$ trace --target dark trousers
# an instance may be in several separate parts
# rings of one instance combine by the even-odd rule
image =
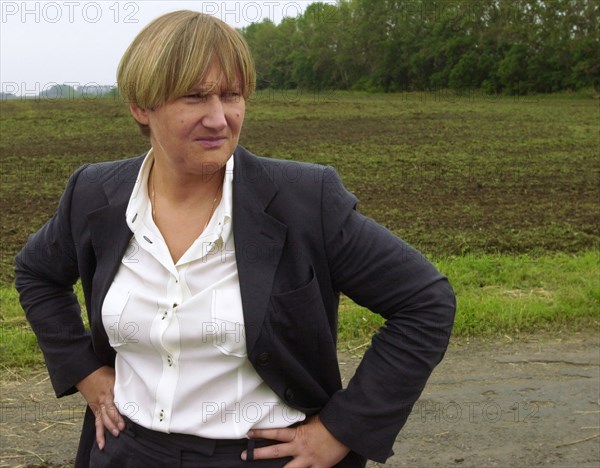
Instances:
[[[251,453],[253,449],[278,443],[277,441],[244,439],[234,440],[216,440],[182,434],[166,434],[147,429],[127,420],[125,430],[117,437],[112,436],[109,432],[105,432],[105,447],[101,452],[95,442],[90,457],[90,468],[160,468],[239,468],[280,468],[290,461],[290,457],[268,460],[242,461],[240,457],[242,451],[247,450]],[[360,468],[365,466],[366,461],[354,453],[351,453],[335,467],[342,468]]]

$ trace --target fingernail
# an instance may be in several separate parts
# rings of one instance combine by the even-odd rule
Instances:
[[[247,455],[246,451],[243,451],[241,455],[241,459],[244,461],[246,461],[247,457]]]
[[[247,433],[248,437],[252,437],[254,436],[254,432],[253,430],[249,430]]]
[[[114,437],[118,437],[120,433],[119,430],[116,429],[112,431],[112,433]]]

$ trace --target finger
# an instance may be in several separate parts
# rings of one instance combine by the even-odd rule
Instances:
[[[302,457],[295,457],[295,458],[283,466],[283,468],[305,468],[308,466],[312,466],[314,465],[310,462],[305,461],[300,458]],[[324,465],[323,467],[319,467],[322,468],[326,468]]]
[[[104,424],[103,424],[101,411],[98,409],[95,414],[96,414],[95,421],[96,435],[96,439],[99,449],[102,451],[105,445],[104,430]]]
[[[288,443],[283,443],[260,448],[253,450],[253,460],[258,460],[275,459],[287,457],[294,456],[293,449],[293,445]],[[244,450],[241,455],[242,460],[247,460],[247,450]]]
[[[248,437],[252,438],[273,440],[283,442],[290,442],[294,440],[296,436],[297,430],[296,428],[279,428],[275,429],[255,429],[248,431]]]
[[[115,415],[119,413],[114,406],[109,406],[102,404],[100,407],[100,412],[104,426],[114,437],[118,437],[120,433],[120,429],[118,426],[119,419]]]
[[[110,419],[117,427],[121,431],[125,429],[125,422],[122,416],[119,412],[117,408],[114,404],[104,406],[104,411]]]

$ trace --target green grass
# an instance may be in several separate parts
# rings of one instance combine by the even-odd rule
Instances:
[[[572,255],[558,254],[535,257],[524,255],[516,256],[500,255],[468,255],[448,258],[435,262],[439,269],[448,276],[457,294],[458,308],[453,335],[457,337],[501,337],[506,335],[512,337],[539,332],[571,332],[588,329],[598,329],[600,324],[600,254],[597,250]],[[16,291],[10,288],[1,288],[0,293],[1,314],[0,353],[0,363],[12,368],[24,368],[43,364],[43,359],[19,305]],[[370,337],[384,322],[382,318],[355,304],[344,296],[340,305],[339,336],[339,349],[347,351],[362,351],[370,342]],[[81,288],[76,288],[79,298],[83,301]]]
[[[38,347],[36,339],[27,322],[24,314],[20,306],[17,293],[14,289],[2,288],[0,291],[0,308],[1,312],[0,331],[0,361],[1,365],[11,368],[25,368],[39,365],[44,362],[41,353]]]
[[[23,369],[41,366],[44,361],[35,336],[28,323],[19,302],[17,290],[10,287],[1,287],[0,292],[0,365],[15,369]],[[85,310],[83,292],[81,284],[77,283],[74,288],[82,308],[82,315],[85,324],[89,329]]]
[[[536,257],[526,255],[512,256],[498,254],[492,255],[468,255],[448,258],[435,262],[439,269],[449,277],[457,295],[457,313],[453,333],[454,337],[468,337],[475,336],[492,338],[506,336],[515,337],[540,332],[573,332],[581,330],[600,330],[600,252],[590,251],[573,255],[558,254]],[[339,338],[342,349],[353,349],[368,344],[370,336],[384,322],[381,318],[358,306],[346,298],[341,302]]]

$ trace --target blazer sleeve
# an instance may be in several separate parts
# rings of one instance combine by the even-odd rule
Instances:
[[[93,351],[90,334],[85,330],[78,301],[72,287],[79,277],[76,247],[76,242],[72,234],[72,222],[83,222],[80,214],[72,213],[72,200],[74,189],[84,166],[72,175],[60,200],[56,213],[38,232],[30,236],[27,243],[15,259],[15,284],[20,296],[20,302],[35,334],[44,356],[54,390],[59,397],[76,392],[74,385],[101,366]]]
[[[360,454],[377,462],[384,462],[391,454],[394,441],[420,395],[433,369],[441,360],[447,348],[455,314],[455,296],[447,279],[420,253],[386,229],[355,210],[356,198],[345,189],[336,172],[328,168],[324,179],[322,201],[323,227],[328,259],[334,287],[361,305],[386,318],[384,326],[372,337],[372,341],[347,388],[334,394],[320,413],[321,421],[335,437]]]

